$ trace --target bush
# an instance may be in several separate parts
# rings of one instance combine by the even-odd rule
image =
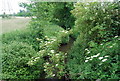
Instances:
[[[68,58],[69,58],[68,63],[68,68],[70,73],[70,77],[73,79],[99,79],[97,78],[104,79],[119,79],[119,71],[117,70],[118,64],[119,62],[117,58],[120,51],[119,52],[117,43],[118,44],[120,43],[118,38],[116,39],[113,38],[115,37],[119,37],[118,35],[119,27],[118,25],[120,24],[118,18],[119,20],[118,12],[118,8],[119,6],[117,2],[113,3],[105,2],[107,3],[90,2],[92,3],[76,3],[75,5],[75,9],[71,11],[76,18],[75,25],[74,29],[72,31],[73,33],[77,38],[71,51]],[[74,33],[75,31],[80,33]],[[114,71],[113,73],[113,69],[114,67]],[[114,63],[113,61],[114,58]],[[117,13],[114,13],[115,12]]]
[[[96,43],[91,41],[90,44],[91,48],[87,48],[83,50],[84,52],[84,54],[80,54],[81,52],[81,50],[77,51],[75,47],[75,49],[73,49],[72,53],[76,54],[75,55],[71,55],[69,61],[70,61],[68,67],[70,71],[71,77],[73,79],[99,79],[97,78],[102,79],[119,79],[119,58],[118,60],[119,52],[120,52],[119,49],[119,44],[120,44],[119,40],[120,38],[115,38],[117,39],[113,39],[112,41],[100,44],[100,45]],[[72,59],[75,58],[79,60]],[[74,51],[76,50],[77,52]],[[80,49],[79,47],[78,49]]]
[[[43,59],[45,63],[44,62],[44,66],[45,78],[57,78],[61,79],[62,76],[64,76],[65,72],[64,73],[65,67],[64,59],[66,58],[66,54],[58,51],[59,47],[61,43],[67,43],[69,40],[69,32],[65,30],[57,25],[55,25],[49,22],[45,22],[47,23],[43,25],[44,29],[43,27],[43,36],[45,37],[41,38],[43,39],[37,38],[37,42],[38,40],[40,47],[40,51],[39,49],[38,55],[31,59],[28,63],[30,66],[33,66],[37,64],[38,66],[38,63],[36,63],[40,60],[38,59]],[[40,23],[44,22],[42,21],[40,21],[36,20],[37,24]],[[39,58],[35,61],[34,62],[34,58]]]
[[[42,71],[42,68],[43,70],[42,65],[43,61],[41,60],[39,60],[39,65],[32,66],[32,67],[27,64],[30,59],[35,56],[36,56],[37,52],[36,54],[36,51],[32,48],[33,47],[25,43],[19,42],[14,42],[10,44],[3,44],[2,51],[3,49],[2,53],[3,51],[2,58],[2,78],[5,79],[38,79],[42,74],[41,75]]]
[[[35,6],[34,7],[31,11],[34,15],[35,17],[36,15],[37,19],[42,20],[44,20],[52,22],[55,24],[56,24],[64,28],[64,29],[71,28],[75,25],[74,24],[75,19],[71,13],[70,12],[74,7],[73,8],[73,3],[69,2],[70,3],[66,2],[68,3],[64,2],[58,2],[60,3],[52,2],[53,3],[47,2],[42,3],[40,2],[35,2],[37,3],[33,3],[31,4]]]
[[[6,60],[5,59],[6,65],[5,63],[3,78],[6,79],[19,79],[17,78],[24,79],[36,79],[40,77],[45,77],[45,75],[39,75],[44,71],[42,70],[46,69],[48,70],[44,72],[48,75],[46,75],[47,78],[51,78],[51,74],[48,73],[51,72],[57,72],[58,70],[58,73],[56,73],[56,77],[60,77],[59,78],[65,73],[61,71],[65,70],[64,69],[64,60],[65,56],[64,53],[58,52],[59,45],[62,43],[67,43],[69,40],[69,32],[65,30],[59,26],[52,23],[48,21],[42,21],[35,19],[33,19],[31,23],[30,21],[30,27],[26,29],[18,31],[7,33],[2,35],[3,40],[2,41],[4,45],[3,48],[4,53],[2,54],[6,55],[3,57],[7,58]],[[56,62],[53,60],[59,60],[57,61],[60,67],[55,67],[58,69],[55,69],[49,70],[49,67],[43,67],[43,65],[46,66],[46,63],[49,61],[45,60],[46,55],[51,57],[47,59],[52,59],[50,60],[55,62],[52,62],[51,65],[52,67]],[[10,71],[5,71],[7,66],[7,64],[9,60],[11,65],[12,65],[13,63],[13,67],[11,66],[10,67],[9,69],[13,69],[12,68],[14,69]],[[59,53],[60,57],[54,58],[52,57],[55,57],[55,53],[57,56]],[[8,58],[8,56],[12,56],[10,61]],[[53,50],[56,52],[52,53],[51,53],[51,50]],[[17,63],[15,67],[15,64],[19,61],[18,66]],[[48,55],[50,54],[50,52],[52,56]],[[27,55],[28,54],[28,56],[24,56]],[[29,56],[30,53],[31,56]],[[32,50],[34,51],[29,51]],[[22,57],[21,59],[19,58]],[[39,72],[38,70],[39,68]],[[29,49],[30,48],[32,49]],[[33,53],[34,52],[36,53]],[[21,61],[22,60],[24,61]]]

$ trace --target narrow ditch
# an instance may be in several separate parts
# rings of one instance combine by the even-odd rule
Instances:
[[[65,44],[61,44],[59,48],[58,47],[58,51],[65,53],[68,53],[73,45],[73,44],[75,40],[74,38],[70,37],[69,42]],[[67,73],[64,75],[63,76],[61,79],[65,81],[69,81],[69,73]],[[47,80],[53,81],[57,81],[57,79],[51,78],[50,78]],[[43,72],[42,80],[43,78],[45,81],[45,76],[46,74],[47,73]],[[46,60],[48,60],[50,58],[47,56],[43,58]],[[67,62],[67,58],[65,58],[65,65]],[[67,69],[67,67],[64,68]]]
[[[75,39],[71,37],[70,38],[70,39],[68,43],[66,44],[61,44],[59,48],[59,51],[66,53],[70,53],[69,52],[71,49],[74,43]],[[68,72],[61,78],[65,81],[70,81],[69,74],[69,72]],[[65,58],[65,64],[67,64],[67,58]],[[67,67],[65,65],[65,70],[67,70]]]
[[[68,53],[71,48],[73,44],[74,40],[71,36],[69,42],[65,44],[61,44],[59,48],[59,51],[66,53]]]

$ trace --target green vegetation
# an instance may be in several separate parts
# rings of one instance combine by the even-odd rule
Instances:
[[[37,17],[32,19],[28,27],[23,30],[19,30],[3,34],[2,35],[2,40],[1,40],[3,44],[2,48],[3,52],[2,56],[3,70],[2,75],[3,79],[51,79],[49,78],[58,79],[90,79],[90,81],[94,81],[91,79],[119,79],[120,74],[119,71],[120,68],[118,67],[120,63],[118,56],[120,52],[119,50],[120,38],[118,33],[120,29],[118,25],[120,24],[119,20],[120,16],[118,15],[118,11],[119,7],[118,2],[111,3],[107,2],[103,3],[96,2],[84,3],[66,3],[68,2],[60,3],[54,3],[44,2],[46,3],[35,2],[37,3],[25,4],[22,6],[27,7],[27,9],[31,11],[32,15]],[[59,48],[62,48],[62,45],[67,45],[71,39],[72,38],[74,39],[74,43],[71,49],[69,49],[69,52],[60,51]]]
[[[52,22],[55,24],[56,24],[64,28],[65,29],[67,29],[73,27],[74,23],[74,19],[75,21],[74,17],[70,12],[74,7],[73,8],[73,3],[67,2],[62,2],[56,3],[58,2],[53,2],[49,3],[51,2],[47,2],[41,3],[42,2],[38,2],[36,3],[32,3],[32,9],[30,8],[28,9],[32,11],[32,14],[36,16],[38,18],[36,19],[43,20],[44,20]]]
[[[26,29],[12,32],[3,34],[2,36],[3,50],[3,62],[5,61],[4,65],[6,65],[6,67],[3,66],[3,78],[6,79],[33,79],[41,77],[44,75],[40,75],[40,72],[43,72],[42,66],[43,62],[42,57],[40,60],[39,58],[37,63],[37,56],[38,58],[43,54],[39,54],[39,51],[44,49],[43,48],[47,49],[49,52],[50,50],[50,48],[56,49],[61,42],[59,40],[60,39],[62,39],[62,34],[59,33],[64,30],[60,27],[51,23],[43,21],[39,21],[39,22],[34,20],[34,22],[31,22],[31,23],[28,29],[27,27]],[[58,35],[58,33],[60,37],[59,38],[53,45],[49,46],[48,50],[44,45],[46,44],[50,42],[54,41],[54,37],[55,39]],[[35,60],[37,64],[36,64],[33,66],[29,66],[29,61],[30,63],[32,58],[34,63]],[[34,72],[34,73],[31,72],[32,69],[29,68],[37,69]],[[20,75],[22,76],[17,76],[20,74],[17,72],[17,69],[22,73]],[[48,42],[47,40],[49,39],[44,39],[48,36],[49,37],[51,37]],[[39,41],[39,39],[43,39],[43,43],[42,41]],[[18,65],[14,64],[19,61]],[[11,70],[8,69],[12,68],[14,71]],[[46,30],[49,30],[49,32],[46,32]],[[22,66],[19,68],[18,69],[17,67]],[[6,75],[6,72],[10,72],[8,73]],[[8,67],[9,65],[11,67],[9,68]],[[26,67],[22,69],[21,68],[23,67]],[[12,73],[15,71],[15,73],[14,74]],[[23,60],[22,63],[21,62],[21,60]],[[11,57],[11,55],[12,55],[14,56]],[[9,61],[10,61],[12,62],[10,63]],[[30,70],[30,72],[28,72],[29,70]],[[8,60],[6,59],[10,59],[9,60]],[[20,64],[22,64],[23,62],[23,65]],[[35,76],[38,75],[40,76]],[[36,61],[35,59],[36,57]],[[20,71],[24,71],[22,72]],[[52,39],[53,37],[53,40]],[[27,54],[29,55],[26,55]],[[9,57],[10,55],[10,58]],[[27,60],[24,60],[25,59]]]
[[[119,69],[118,65],[119,63],[118,56],[120,51],[119,50],[118,44],[120,44],[118,34],[119,28],[118,24],[120,24],[118,18],[119,20],[118,9],[118,3],[100,3],[95,2],[91,3],[76,3],[75,5],[75,9],[71,11],[75,16],[76,17],[75,26],[74,30],[73,30],[73,34],[75,34],[74,32],[79,32],[81,33],[76,33],[77,38],[71,51],[68,58],[68,67],[71,75],[70,77],[74,79],[115,79],[119,79]],[[117,13],[114,13],[115,12]]]
[[[3,46],[2,53],[3,51],[2,58],[2,69],[3,67],[2,72],[3,72],[2,77],[4,79],[30,79],[37,78],[41,75],[38,74],[42,73],[42,70],[40,69],[43,69],[42,66],[43,61],[41,60],[39,60],[39,65],[36,65],[31,67],[27,65],[27,63],[32,57],[36,55],[36,51],[32,48],[33,47],[25,43],[20,42],[16,42],[16,41],[10,44],[4,44]]]

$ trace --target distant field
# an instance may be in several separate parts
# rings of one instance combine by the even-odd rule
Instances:
[[[29,22],[30,20],[30,18],[18,17],[14,18],[8,19],[1,19],[0,17],[0,34],[3,33],[4,33],[16,30],[17,29],[25,28]]]

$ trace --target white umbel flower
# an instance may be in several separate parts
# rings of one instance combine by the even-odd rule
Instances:
[[[99,44],[102,45],[104,44]]]
[[[104,58],[103,57],[99,57],[100,60]]]
[[[88,60],[85,60],[85,62],[88,62]]]
[[[108,47],[110,48],[114,47],[112,46]]]
[[[54,53],[54,50],[51,50],[51,53]]]
[[[106,56],[104,57],[108,57],[110,56]]]
[[[89,54],[90,52],[91,51],[86,52]]]
[[[85,58],[88,59],[90,59],[90,57]]]
[[[58,64],[55,65],[58,66]]]
[[[108,61],[107,60],[107,59],[103,59],[102,62]]]
[[[47,61],[46,65],[50,64],[48,63]]]
[[[51,75],[54,76],[55,76],[55,74]]]
[[[116,39],[118,36],[115,36]]]

